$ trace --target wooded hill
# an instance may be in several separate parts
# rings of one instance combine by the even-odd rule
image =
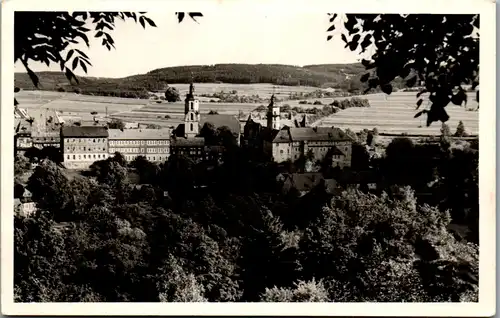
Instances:
[[[165,90],[167,83],[188,83],[192,80],[199,83],[231,83],[238,84],[269,83],[278,85],[299,86],[330,87],[353,92],[363,90],[364,86],[359,79],[365,72],[362,64],[329,64],[300,66],[269,64],[226,64],[185,66],[162,68],[151,71],[145,74],[135,75],[123,78],[109,78],[79,77],[79,83],[69,83],[63,72],[38,72],[42,90],[77,91],[84,94],[105,95],[128,97],[147,97],[147,91]],[[27,73],[15,73],[15,85],[23,89],[35,89]]]

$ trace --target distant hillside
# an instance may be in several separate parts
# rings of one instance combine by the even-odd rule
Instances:
[[[215,65],[199,65],[162,68],[151,71],[145,74],[131,76],[117,79],[109,78],[79,77],[80,84],[70,84],[62,72],[38,72],[42,90],[72,91],[77,90],[84,94],[102,95],[128,97],[147,97],[147,91],[165,90],[167,83],[188,83],[192,80],[199,83],[215,83],[219,82],[239,84],[268,83],[279,85],[298,86],[330,87],[349,91],[362,90],[363,86],[359,81],[359,77],[364,73],[364,67],[360,64],[335,64],[309,65],[302,67],[287,65],[265,64],[219,64]],[[28,75],[24,73],[15,73],[15,85],[23,89],[34,89]]]

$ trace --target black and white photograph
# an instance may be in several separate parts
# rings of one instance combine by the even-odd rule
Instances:
[[[2,13],[2,313],[85,315],[85,308],[100,314],[141,314],[164,313],[175,307],[185,314],[230,313],[279,313],[315,315],[315,303],[322,314],[388,314],[392,305],[398,315],[417,314],[420,307],[427,316],[448,312],[454,315],[495,314],[495,130],[495,3],[491,1],[458,1],[454,9],[442,1],[424,1],[407,8],[392,1],[356,1],[358,9],[320,0],[317,8],[300,1],[289,5],[285,2],[212,1],[186,7],[167,1],[95,4],[72,6],[60,2],[37,4],[31,1],[5,3]]]

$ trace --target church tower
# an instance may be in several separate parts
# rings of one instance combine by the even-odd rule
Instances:
[[[280,125],[280,107],[274,103],[274,93],[271,97],[271,101],[268,107],[267,118],[267,126],[269,129],[278,130],[281,128]]]
[[[194,98],[194,86],[192,82],[189,88],[189,92],[186,96],[185,103],[185,115],[184,122],[185,138],[191,138],[197,136],[199,133],[199,124],[200,120],[199,105],[199,100]]]

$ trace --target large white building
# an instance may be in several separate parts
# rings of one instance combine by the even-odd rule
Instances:
[[[71,169],[88,169],[92,163],[99,160],[103,160],[107,159],[109,155],[108,148],[108,131],[105,127],[93,126],[86,126],[82,127],[78,126],[70,126],[61,128],[61,146],[63,154],[63,163],[66,168]]]
[[[171,129],[126,129],[122,130],[118,129],[108,129],[109,137],[109,152],[112,157],[117,152],[121,153],[127,161],[131,161],[140,156],[144,156],[148,160],[152,162],[163,162],[167,160],[170,155],[170,147]]]

